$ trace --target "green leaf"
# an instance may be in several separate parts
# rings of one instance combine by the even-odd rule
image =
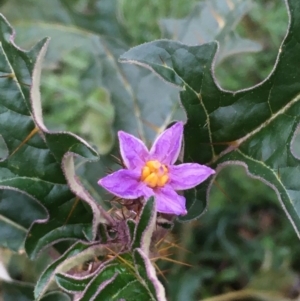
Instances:
[[[61,57],[77,49],[87,54],[91,64],[81,79],[81,85],[85,91],[92,91],[100,87],[105,88],[110,94],[110,98],[115,112],[112,127],[114,131],[123,130],[141,138],[148,146],[160,132],[173,120],[185,120],[185,113],[181,106],[177,95],[178,89],[161,81],[149,71],[133,66],[126,66],[119,63],[117,58],[130,47],[122,41],[103,35],[97,35],[95,31],[81,28],[76,25],[76,21],[72,22],[66,22],[56,19],[52,16],[41,21],[34,19],[30,20],[29,16],[26,21],[15,19],[15,25],[18,33],[17,37],[20,44],[24,46],[32,45],[37,39],[46,36],[51,36],[51,46],[46,57],[46,66],[56,66]],[[83,167],[78,173],[82,176],[85,186],[91,191],[97,191],[93,194],[101,201],[101,197],[107,199],[97,185],[97,179],[103,177],[107,168],[115,169],[114,163],[107,157],[96,164],[89,164]],[[91,128],[93,124],[89,122],[87,127]],[[98,135],[95,129],[93,136]],[[118,153],[115,147],[114,154]],[[155,86],[155,89],[149,88]]]
[[[60,257],[48,266],[43,272],[38,280],[34,290],[34,294],[35,298],[39,300],[45,293],[49,288],[53,286],[55,279],[55,274],[66,272],[79,265],[85,262],[98,256],[103,256],[107,254],[107,249],[99,244],[95,245],[91,245],[81,242],[77,242]]]
[[[148,290],[154,301],[155,300],[162,301],[166,300],[165,292],[164,288],[158,279],[154,268],[149,258],[143,251],[143,250],[138,248],[134,250],[134,256],[135,266],[137,270],[139,275],[144,282],[145,280],[145,286]]]
[[[130,236],[130,241],[133,241],[134,237],[135,228],[136,226],[136,222],[132,220],[128,219],[126,222],[127,224]]]
[[[107,262],[98,270],[96,275],[86,287],[79,301],[100,300],[123,300],[121,299],[136,301],[140,300],[165,301],[164,290],[162,286],[158,281],[155,275],[155,271],[150,261],[143,252],[143,259],[139,258],[138,266],[134,261],[130,253],[117,255],[114,259]],[[156,286],[161,289],[157,295],[156,291]],[[139,248],[137,252],[142,252]],[[142,278],[147,274],[147,278]],[[73,283],[74,286],[78,281]],[[145,265],[146,262],[147,268]]]
[[[300,73],[294,62],[299,60],[300,50],[299,44],[300,20],[298,13],[300,9],[299,1],[291,0],[287,2],[290,15],[290,27],[279,52],[277,61],[271,74],[265,81],[253,88],[236,92],[224,91],[216,84],[213,74],[212,64],[218,45],[214,42],[198,46],[188,46],[169,41],[158,41],[142,45],[134,48],[122,56],[122,60],[144,65],[152,69],[170,82],[179,86],[183,89],[180,95],[188,116],[188,121],[185,127],[185,161],[192,161],[211,165],[219,170],[229,164],[236,164],[244,166],[252,176],[258,178],[275,190],[279,201],[299,236],[300,224],[299,216],[300,212],[300,204],[299,157],[294,153],[293,144],[299,123]],[[198,187],[196,191],[197,201],[188,194],[187,205],[189,212],[182,220],[187,220],[195,218],[200,215],[205,207],[206,192],[208,187],[208,181]]]
[[[40,296],[50,285],[54,276],[58,285],[69,293],[77,294],[79,293],[81,301],[88,301],[92,299],[111,300],[119,300],[123,298],[130,298],[130,300],[166,300],[164,296],[165,293],[163,288],[156,276],[155,270],[150,260],[147,256],[152,235],[156,222],[156,214],[154,198],[150,198],[145,204],[140,215],[139,219],[136,224],[132,220],[127,221],[129,226],[129,230],[133,239],[132,246],[123,254],[115,253],[115,251],[109,252],[116,256],[111,259],[106,261],[104,256],[100,257],[103,262],[91,262],[92,268],[91,272],[86,271],[82,272],[71,272],[71,274],[61,273],[66,267],[70,268],[74,267],[74,263],[78,264],[82,262],[82,258],[87,259],[84,254],[86,250],[80,248],[85,246],[78,245],[73,247],[54,263],[48,267],[41,277],[35,290]],[[119,253],[119,243],[105,243],[104,250],[112,250],[116,249]],[[91,249],[99,248],[101,245],[95,244]],[[137,246],[142,248],[133,250]]]
[[[67,54],[75,49],[79,49],[88,54],[92,61],[89,69],[82,80],[82,85],[91,88],[91,82],[93,87],[100,85],[105,88],[110,92],[111,99],[116,111],[114,128],[117,130],[121,129],[140,137],[147,142],[152,141],[155,136],[166,127],[173,118],[178,119],[184,119],[185,115],[183,111],[179,106],[177,94],[177,89],[163,83],[148,71],[132,66],[124,66],[118,63],[118,58],[124,51],[128,50],[129,46],[121,40],[117,40],[115,35],[107,34],[99,35],[93,30],[78,26],[76,16],[74,23],[52,16],[38,19],[30,18],[30,12],[25,20],[19,16],[13,19],[18,33],[17,38],[20,44],[28,47],[35,43],[38,39],[46,36],[50,36],[52,40],[51,47],[46,57],[46,62],[50,65],[56,64],[61,58],[62,54]],[[109,1],[99,1],[99,8],[102,4],[104,8],[109,6]],[[36,4],[38,12],[45,9],[43,3]],[[156,90],[149,90],[149,85],[156,85]],[[12,9],[7,9],[8,16]],[[34,16],[38,16],[40,14],[35,12]],[[160,113],[157,115],[158,108]]]
[[[18,48],[13,41],[13,31],[5,19],[1,15],[0,22],[0,39],[1,43],[0,54],[1,76],[0,81],[3,87],[0,104],[0,133],[6,145],[9,155],[0,162],[0,189],[6,192],[6,198],[10,198],[18,192],[28,195],[27,199],[37,200],[48,212],[48,216],[39,214],[39,224],[35,223],[30,228],[25,244],[25,249],[32,258],[42,249],[55,241],[65,239],[86,239],[87,235],[91,240],[96,234],[97,225],[103,217],[99,217],[101,209],[77,181],[74,170],[73,157],[75,155],[91,160],[97,159],[97,153],[81,139],[74,135],[68,133],[50,132],[43,123],[39,88],[41,65],[46,51],[48,42],[44,39],[30,51],[26,52]],[[37,205],[31,216],[32,200],[24,204],[23,209],[31,217],[27,221],[27,225],[37,217]],[[14,214],[6,211],[8,219]],[[86,202],[88,206],[83,206],[82,201]],[[18,245],[22,243],[20,235]],[[92,227],[91,220],[94,222]]]
[[[5,190],[0,190],[0,243],[2,247],[8,248],[14,251],[18,251],[24,247],[24,241],[28,230],[30,226],[34,221],[39,220],[45,220],[47,217],[47,213],[44,207],[35,199],[33,197],[18,190],[6,187]]]
[[[102,84],[110,93],[111,100],[115,110],[114,130],[121,130],[121,129],[142,139],[148,144],[174,119],[185,119],[185,114],[179,104],[177,93],[179,89],[168,85],[160,80],[150,72],[141,68],[119,64],[118,57],[128,49],[127,45],[123,44],[116,40],[108,38],[100,38],[98,47],[102,60],[101,75],[97,66],[97,57],[93,60],[89,69],[85,75],[84,82],[88,82],[99,78]],[[148,88],[155,86],[155,90]]]
[[[140,297],[141,292],[144,299],[139,300],[147,300],[147,298],[143,286],[135,280],[134,271],[127,266],[133,264],[128,261],[128,255],[127,257],[125,265],[123,260],[119,262],[117,259],[111,262],[101,269],[86,288],[82,295],[80,301],[88,301],[97,297],[100,301],[100,296],[102,300],[120,300],[122,297],[122,292],[125,287],[130,283],[134,281],[136,288],[132,292],[136,291]],[[132,298],[135,294],[130,294]]]
[[[149,297],[147,293],[139,283],[135,280],[130,281],[125,284],[119,274],[115,276],[110,279],[110,281],[105,282],[105,287],[98,293],[93,296],[99,300],[109,301],[112,300],[130,300],[134,301],[143,300],[154,300]],[[90,300],[89,298],[85,300]]]
[[[220,48],[216,60],[218,64],[227,57],[231,55],[243,52],[256,52],[261,50],[261,45],[248,39],[243,39],[234,31],[237,24],[250,9],[251,5],[251,1],[247,0],[235,0],[231,1],[217,0],[208,0],[197,3],[191,12],[190,15],[183,19],[164,19],[160,22],[163,34],[163,37],[180,41],[185,44],[192,45],[202,44],[216,40],[220,43]]]
[[[34,291],[34,295],[36,299],[41,298],[42,296],[46,291],[53,283],[56,270],[58,273],[58,267],[62,265],[66,262],[66,260],[76,256],[77,255],[83,251],[89,248],[89,245],[85,244],[79,242],[75,244],[68,250],[59,258],[48,266],[43,272],[40,276],[35,287]],[[69,269],[72,267],[68,268]]]
[[[71,276],[67,274],[63,274],[59,273],[55,275],[55,279],[57,283],[60,287],[66,291],[74,293],[75,292],[81,292],[85,289],[87,285],[91,280],[91,278],[95,275],[90,275],[84,278],[76,278]]]
[[[136,225],[134,233],[134,237],[132,245],[132,249],[141,248],[142,248],[144,252],[148,254],[149,249],[153,232],[155,228],[156,222],[156,210],[155,201],[154,197],[150,197],[146,202],[144,206],[140,215],[140,217]]]

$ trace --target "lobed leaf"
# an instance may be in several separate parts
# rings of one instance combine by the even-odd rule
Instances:
[[[287,4],[290,20],[288,32],[279,50],[277,61],[270,75],[262,83],[249,89],[234,92],[222,90],[215,81],[213,74],[213,65],[217,49],[217,43],[213,42],[197,46],[189,46],[169,41],[156,41],[133,48],[121,57],[122,61],[135,63],[150,68],[166,80],[181,87],[180,97],[187,113],[188,121],[185,127],[185,161],[192,161],[211,165],[219,170],[229,164],[236,164],[244,166],[252,176],[258,178],[275,190],[279,201],[299,236],[300,224],[300,184],[297,180],[299,176],[299,158],[295,152],[293,144],[296,136],[299,123],[300,72],[293,62],[298,61],[300,53],[299,43],[300,21],[299,15],[300,5],[299,1],[289,0]],[[198,187],[195,192],[186,193],[189,214],[180,219],[184,221],[195,218],[201,214],[206,206],[206,192],[209,187],[207,182]]]
[[[123,130],[141,138],[148,144],[174,119],[179,120],[185,120],[185,114],[181,106],[177,95],[178,89],[162,82],[149,71],[133,66],[125,66],[118,63],[118,57],[129,48],[127,43],[120,39],[111,38],[107,32],[97,32],[93,29],[79,27],[77,22],[64,21],[64,17],[57,17],[51,16],[35,19],[28,12],[28,17],[20,20],[20,16],[12,17],[18,33],[18,40],[21,45],[30,46],[39,38],[49,36],[53,39],[45,61],[47,66],[56,66],[61,57],[77,49],[87,54],[90,64],[81,81],[81,87],[86,91],[101,87],[109,91],[112,104],[115,110],[113,128],[114,132]],[[87,164],[78,172],[83,175],[85,186],[95,190],[102,196],[104,195],[97,185],[95,180],[103,176],[107,167],[115,169],[114,164],[109,157],[103,157],[99,163]],[[40,12],[43,2],[39,2],[35,5],[40,7],[35,9]],[[10,9],[8,4],[5,11],[10,15]],[[154,85],[156,89],[148,89]],[[94,128],[93,137],[97,132]],[[115,148],[113,153],[118,153]],[[61,13],[66,12],[62,8]],[[106,5],[103,1],[104,10]]]
[[[1,74],[0,83],[5,89],[1,89],[0,113],[0,133],[6,145],[8,152],[8,156],[0,161],[0,180],[1,190],[5,191],[6,197],[12,198],[17,191],[39,202],[39,206],[47,209],[48,217],[41,213],[30,228],[25,244],[25,249],[32,258],[43,248],[57,240],[68,239],[86,239],[86,233],[91,231],[90,238],[95,237],[96,228],[101,219],[104,220],[97,205],[76,179],[73,161],[74,154],[90,160],[97,160],[97,153],[81,139],[74,135],[68,133],[50,132],[43,123],[40,99],[39,84],[42,61],[48,44],[47,40],[43,40],[30,51],[26,52],[18,48],[13,42],[14,32],[3,16],[0,17],[0,38],[1,42],[0,55]],[[28,211],[32,209],[32,200],[25,203],[23,211]],[[33,223],[37,209],[29,220]],[[6,216],[14,214],[6,210]],[[86,202],[88,206],[83,206],[82,201]],[[90,231],[85,227],[89,224]],[[91,223],[92,219],[94,223],[93,228]],[[9,210],[13,210],[12,205]]]
[[[45,9],[43,0],[35,5],[36,12],[28,12],[25,18],[12,10],[10,4],[6,4],[3,9],[7,16],[11,16],[18,34],[18,40],[21,45],[29,47],[39,39],[49,35],[52,39],[52,43],[46,58],[46,63],[52,66],[60,60],[62,54],[66,55],[75,49],[79,49],[88,54],[91,62],[90,67],[82,80],[82,87],[98,86],[106,88],[110,93],[115,110],[115,119],[114,130],[121,129],[138,136],[149,142],[161,131],[165,128],[172,118],[185,119],[184,113],[180,107],[177,95],[177,89],[161,82],[148,71],[131,66],[123,66],[118,63],[118,57],[129,48],[128,43],[111,31],[106,31],[104,26],[96,25],[100,17],[89,19],[91,25],[86,25],[79,20],[87,17],[82,13],[77,13],[72,23],[70,16],[74,16],[75,12],[67,11],[72,8],[67,4],[68,0],[55,0],[57,5],[61,8],[61,16],[43,16],[40,11]],[[95,1],[96,10],[104,15],[106,10],[110,13],[105,15],[112,24],[116,17],[116,0]],[[157,87],[154,91],[144,92],[148,89],[149,83]],[[159,107],[160,114],[156,113]],[[56,4],[46,4],[51,6]]]

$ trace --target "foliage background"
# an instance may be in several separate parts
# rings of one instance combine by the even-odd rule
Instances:
[[[299,275],[299,246],[298,239],[277,201],[273,191],[260,182],[249,178],[242,167],[230,167],[222,171],[215,182],[210,197],[209,210],[201,219],[191,223],[177,225],[168,240],[173,247],[167,251],[177,263],[159,260],[159,265],[164,274],[161,278],[167,289],[170,300],[200,300],[235,290],[243,290],[247,288],[256,290],[277,288],[277,295],[271,297],[279,300],[296,298],[300,294]],[[110,1],[117,7],[110,6],[108,1],[92,18],[95,7],[102,1],[79,0],[75,1],[52,1],[48,9],[38,4],[39,0],[25,0],[22,9],[16,9],[18,0],[1,1],[0,12],[4,14],[17,30],[17,41],[27,48],[34,44],[46,32],[52,39],[53,47],[44,69],[42,83],[43,106],[46,124],[52,129],[66,129],[82,135],[90,142],[96,145],[101,154],[105,154],[114,146],[114,123],[118,116],[114,100],[119,97],[113,76],[105,81],[102,77],[98,76],[105,64],[94,71],[93,34],[109,37],[117,38],[119,42],[116,53],[122,54],[129,46],[161,38],[160,20],[168,18],[184,18],[193,8],[197,1],[171,0],[165,1],[149,0],[146,6],[143,0]],[[226,89],[235,90],[249,87],[263,80],[270,72],[274,64],[279,47],[286,30],[288,21],[284,1],[266,0],[252,2],[252,8],[237,25],[237,31],[242,37],[254,40],[262,45],[262,51],[255,53],[243,53],[229,57],[216,66],[215,73],[219,84]],[[33,264],[21,254],[13,254],[2,248],[0,257],[14,279],[30,282],[34,282],[45,264],[45,258],[40,258],[38,262]],[[77,171],[85,185],[97,200],[105,205],[103,194],[95,183],[102,167],[96,165],[84,166],[78,161]],[[10,300],[5,286],[1,297],[5,300]],[[76,18],[78,12],[83,12],[89,17],[85,19]],[[82,40],[72,36],[78,28],[81,33]],[[70,47],[66,49],[62,39],[69,41]],[[61,6],[75,13],[65,14]],[[260,296],[255,299],[266,300],[267,296]],[[151,93],[150,89],[139,93]],[[187,267],[178,262],[192,265]],[[91,46],[90,52],[84,50]],[[104,162],[110,159],[104,156]],[[52,25],[46,29],[45,24]]]

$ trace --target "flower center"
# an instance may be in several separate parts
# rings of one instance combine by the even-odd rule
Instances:
[[[141,180],[145,183],[150,187],[153,188],[158,187],[162,187],[166,184],[169,179],[168,173],[168,169],[167,167],[156,160],[149,160],[151,161],[147,161],[145,165],[142,169]]]

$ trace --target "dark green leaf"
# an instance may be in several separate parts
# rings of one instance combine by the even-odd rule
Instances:
[[[42,207],[40,203],[32,197],[18,190],[10,189],[6,188],[5,190],[0,190],[0,242],[1,246],[8,248],[14,251],[18,251],[25,246],[23,244],[28,230],[30,226],[34,221],[39,220],[43,220],[47,218],[47,214],[46,209]]]
[[[119,274],[114,279],[114,280],[107,284],[101,291],[101,292],[95,295],[95,300],[111,301],[116,300],[127,300],[138,301],[143,300],[148,301],[152,301],[153,299],[149,297],[149,296],[146,290],[137,280],[132,280],[131,282],[127,282],[125,286]]]
[[[35,287],[34,292],[35,298],[39,298],[40,299],[41,297],[45,292],[54,280],[55,272],[60,265],[65,263],[66,259],[71,258],[77,255],[83,251],[89,248],[89,245],[85,244],[79,242],[74,245],[67,251],[62,256],[47,267],[41,275]]]
[[[134,221],[129,219],[128,221],[127,219],[127,224],[129,231],[130,237],[130,241],[133,241],[134,237],[134,235],[136,224]]]
[[[3,138],[8,150],[8,155],[0,164],[0,188],[6,192],[6,198],[10,198],[16,194],[15,189],[29,196],[28,209],[24,203],[23,211],[31,212],[33,199],[41,203],[48,211],[48,217],[39,214],[39,223],[48,221],[47,224],[40,225],[34,224],[30,229],[25,245],[26,250],[31,257],[35,256],[41,249],[59,239],[70,239],[78,238],[85,239],[87,235],[91,238],[95,236],[97,223],[95,219],[94,229],[92,233],[90,221],[94,218],[99,219],[99,210],[96,204],[76,180],[73,161],[74,154],[90,160],[97,159],[97,153],[79,138],[67,133],[52,133],[44,126],[42,118],[39,88],[39,84],[42,60],[48,43],[44,40],[29,52],[22,51],[14,45],[11,39],[13,32],[6,20],[1,16],[0,23],[0,31],[1,49],[0,53],[1,77],[2,92],[0,106],[1,115],[0,120],[0,133]],[[27,221],[27,225],[37,217],[37,205],[34,211]],[[84,207],[79,199],[86,201],[90,206]],[[14,214],[6,211],[9,218]],[[20,234],[18,246],[22,243]]]
[[[39,300],[45,293],[53,284],[55,279],[55,274],[69,271],[71,269],[89,260],[101,255],[102,256],[106,255],[107,249],[98,244],[99,245],[93,245],[85,244],[81,242],[77,242],[60,257],[46,268],[41,275],[35,287],[34,292],[35,298]]]
[[[154,197],[150,197],[146,202],[142,210],[139,220],[136,225],[134,233],[134,239],[132,245],[132,249],[138,248],[142,248],[145,252],[148,252],[151,240],[152,235],[156,224],[156,216],[155,201]]]
[[[66,274],[61,274],[59,273],[55,275],[55,279],[57,283],[60,287],[66,291],[71,292],[81,292],[85,289],[87,285],[91,280],[91,279],[94,275],[82,278],[75,278],[71,276]]]
[[[145,282],[144,284],[153,300],[162,301],[166,300],[164,288],[160,282],[157,277],[156,272],[150,260],[146,255],[141,249],[135,249],[134,252],[134,257],[135,267],[137,271],[137,272],[141,278]]]
[[[57,24],[51,21],[54,17],[45,18],[46,22],[33,21],[29,20],[16,22],[17,35],[20,45],[32,45],[39,38],[50,35],[52,43],[45,61],[48,66],[56,66],[62,54],[67,54],[78,49],[86,54],[91,62],[90,68],[86,72],[82,78],[80,84],[85,91],[92,91],[100,86],[104,87],[109,93],[115,112],[115,119],[113,125],[114,131],[123,130],[141,138],[148,144],[173,120],[185,120],[185,114],[179,103],[177,94],[178,89],[162,82],[149,71],[133,66],[125,66],[118,63],[118,57],[129,48],[127,44],[110,37],[100,36],[91,30],[81,30],[75,23],[65,22],[56,19]],[[107,167],[114,168],[110,160],[101,160],[95,169],[95,164],[83,167],[79,173],[84,175],[83,180],[86,186],[98,192],[97,180],[104,175],[104,171]],[[86,123],[85,128],[91,128],[94,123]],[[98,134],[95,129],[92,134],[93,138]],[[149,88],[155,86],[155,89]]]
[[[107,286],[108,283],[113,283],[117,278],[118,284],[114,288],[113,294],[118,294],[118,291],[122,289],[127,283],[133,281],[135,278],[133,272],[128,269],[124,264],[116,262],[116,263],[107,264],[104,268],[102,268],[92,280],[89,284],[84,292],[80,301],[88,301],[90,300]],[[110,297],[112,301],[115,300],[111,293]],[[102,299],[105,300],[107,299]]]
[[[186,46],[176,42],[164,41],[158,41],[142,45],[132,49],[123,56],[123,60],[145,65],[151,68],[167,80],[182,87],[181,100],[187,112],[188,121],[185,127],[185,161],[192,161],[222,167],[229,164],[238,164],[246,167],[251,175],[260,179],[274,189],[283,208],[299,236],[300,226],[300,208],[298,204],[300,200],[299,159],[293,149],[293,141],[299,122],[300,71],[293,62],[300,60],[300,49],[299,45],[300,19],[298,13],[300,6],[300,2],[289,0],[288,4],[291,18],[289,31],[280,49],[277,62],[271,75],[262,83],[250,89],[236,92],[223,91],[215,82],[212,71],[212,64],[217,48],[216,42],[197,46]],[[198,187],[196,194],[198,201],[189,197],[187,205],[190,213],[181,219],[188,220],[196,217],[201,214],[205,205],[199,206],[199,202],[205,202],[208,182]]]
[[[152,269],[151,279],[143,279],[140,275],[141,270],[144,276],[150,271],[145,271],[144,261],[142,259],[138,269],[133,261],[132,256],[128,253],[119,255],[114,259],[108,263],[97,272],[97,274],[87,286],[80,299],[80,301],[99,300],[119,300],[126,299],[136,301],[141,300],[166,301],[163,289],[159,295],[151,291],[148,286],[157,285],[157,283],[153,283],[150,281],[158,281],[155,275],[155,271],[149,259],[147,263],[151,265],[148,270]],[[158,286],[162,286],[159,282]]]

